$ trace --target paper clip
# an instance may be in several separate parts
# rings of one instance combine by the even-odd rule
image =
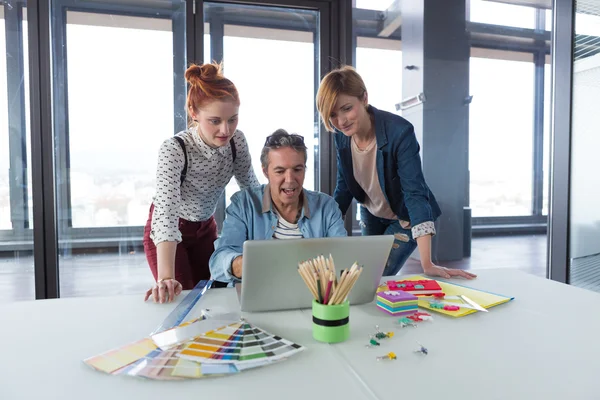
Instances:
[[[428,349],[426,348],[418,342],[416,343],[421,347],[417,350],[414,351],[420,353],[421,353],[425,355],[429,354],[428,353]]]
[[[387,359],[392,360],[396,360],[397,358],[395,353],[393,352],[391,352],[383,356],[380,356],[376,357],[377,361],[385,360]]]

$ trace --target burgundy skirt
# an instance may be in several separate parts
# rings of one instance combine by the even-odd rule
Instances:
[[[179,219],[179,229],[182,235],[182,241],[177,245],[175,263],[175,274],[174,278],[181,283],[184,290],[193,289],[200,280],[206,280],[210,279],[209,259],[214,251],[214,242],[217,238],[217,226],[214,218],[212,215],[208,220],[196,222],[189,221],[182,218]],[[149,216],[144,231],[143,243],[146,257],[153,276],[157,280],[158,273],[157,268],[157,258],[156,247],[150,236],[151,227],[154,204],[150,206]]]

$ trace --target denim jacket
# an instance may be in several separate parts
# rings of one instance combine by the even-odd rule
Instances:
[[[368,112],[374,116],[377,148],[376,162],[379,181],[383,192],[394,213],[402,220],[407,221],[413,226],[429,221],[433,222],[440,216],[441,211],[433,194],[425,182],[422,171],[421,159],[419,154],[420,148],[415,135],[413,126],[408,121],[401,117],[385,111],[381,111],[369,105]],[[336,130],[334,138],[337,150],[337,182],[334,197],[344,215],[354,197],[360,203],[364,202],[366,194],[354,177],[351,146],[351,138]]]
[[[231,204],[227,207],[226,216],[220,238],[215,241],[215,250],[210,259],[209,263],[212,279],[222,282],[240,281],[231,274],[231,265],[235,258],[242,255],[243,243],[247,240],[271,240],[278,221],[278,217],[273,210],[269,187],[268,185],[262,185],[238,192],[231,197]],[[338,237],[347,235],[339,208],[333,198],[326,194],[303,189],[303,207],[298,223],[298,227],[304,238]]]

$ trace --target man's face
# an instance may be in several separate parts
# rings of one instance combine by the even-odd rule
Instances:
[[[263,171],[269,182],[272,200],[277,204],[284,205],[288,205],[297,204],[302,192],[305,175],[305,163],[304,154],[290,147],[284,147],[277,149],[270,149],[268,156],[268,166]]]

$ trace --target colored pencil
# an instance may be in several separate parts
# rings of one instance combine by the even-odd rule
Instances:
[[[322,254],[313,259],[298,263],[298,270],[299,274],[304,281],[307,287],[317,302],[328,305],[338,305],[344,303],[347,299],[350,292],[356,283],[362,273],[363,267],[356,262],[349,268],[343,269],[338,282],[336,268],[331,253],[327,259]]]
[[[323,304],[327,304],[329,298],[331,293],[332,283],[333,283],[332,279],[329,279],[327,286],[327,288],[325,296],[323,300]]]

